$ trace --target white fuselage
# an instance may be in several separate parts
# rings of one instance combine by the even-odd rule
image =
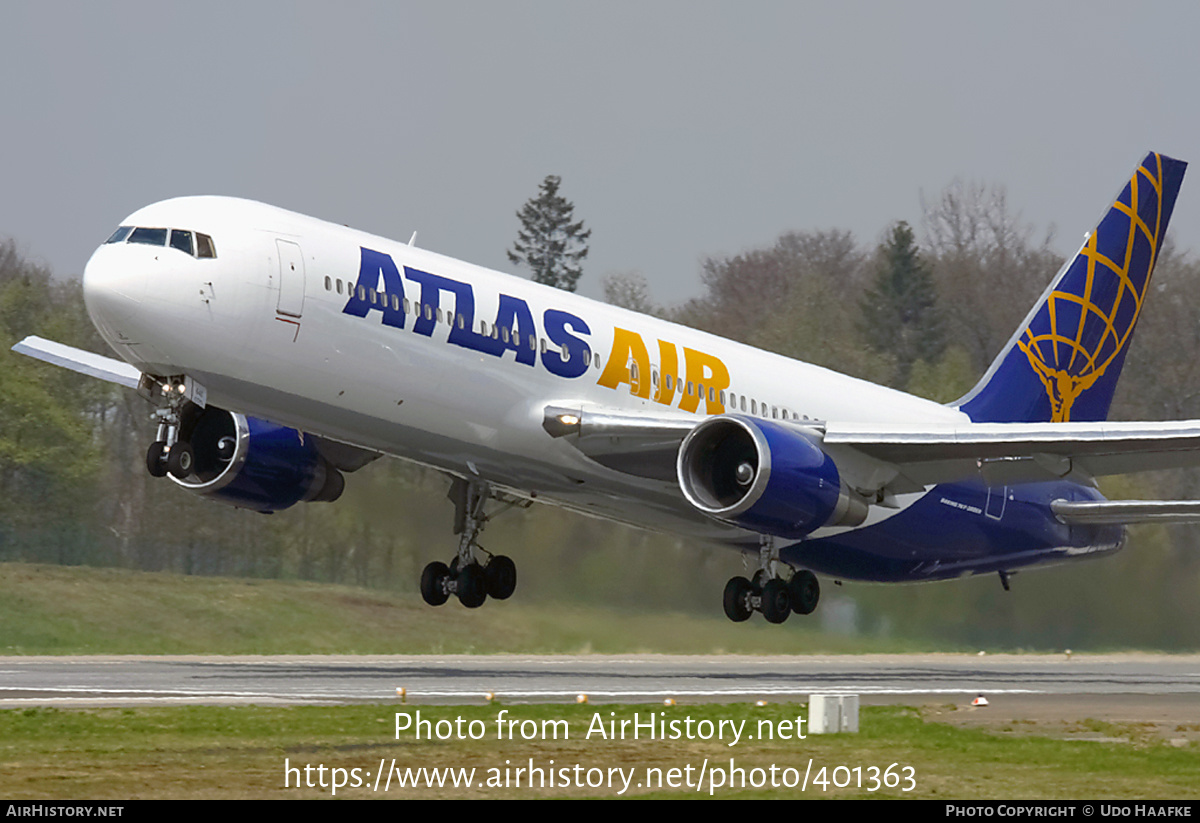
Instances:
[[[967,418],[955,409],[704,333],[358,231],[262,204],[225,197],[187,197],[157,203],[131,214],[122,225],[200,231],[214,240],[216,257],[201,258],[168,246],[123,242],[101,245],[88,264],[83,285],[90,315],[104,337],[123,360],[152,375],[188,375],[206,386],[210,404],[493,484],[517,494],[627,523],[708,539],[746,542],[752,535],[704,517],[689,506],[676,485],[638,478],[603,467],[567,443],[550,437],[542,426],[546,406],[694,417],[735,410],[763,418],[903,423],[958,423]],[[367,269],[376,285],[362,317],[346,312]],[[363,250],[393,261],[398,277],[390,287]],[[499,354],[461,343],[491,337],[500,349]],[[874,506],[871,522],[890,513]]]

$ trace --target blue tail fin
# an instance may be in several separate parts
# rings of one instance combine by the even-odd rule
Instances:
[[[1098,421],[1106,419],[1117,383],[1183,177],[1187,163],[1150,152],[1077,254],[1060,272],[977,386],[956,404],[975,422],[1031,422]]]

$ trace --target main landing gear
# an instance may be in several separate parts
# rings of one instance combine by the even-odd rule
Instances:
[[[486,482],[454,478],[449,495],[456,507],[454,534],[461,534],[457,554],[448,565],[439,561],[430,562],[423,571],[420,584],[423,599],[431,606],[443,605],[453,593],[466,608],[478,608],[489,596],[500,601],[513,595],[516,585],[516,565],[508,556],[492,555],[477,543],[478,536],[488,521],[515,506],[528,507],[531,502],[508,498],[500,493],[493,492]],[[497,499],[506,504],[502,509],[489,515],[483,511],[489,499]],[[482,565],[478,558],[479,552],[488,556]]]
[[[725,586],[723,604],[726,617],[735,622],[746,621],[754,611],[760,611],[768,622],[778,624],[784,622],[792,612],[804,615],[814,612],[819,600],[819,585],[816,577],[808,570],[794,571],[787,580],[780,573],[782,567],[791,569],[779,560],[773,537],[762,536],[759,555],[760,567],[751,580],[741,577],[731,578]]]
[[[191,445],[181,437],[185,419],[198,409],[186,395],[187,389],[185,378],[157,379],[144,375],[138,388],[139,392],[157,405],[152,419],[157,423],[157,434],[146,453],[146,467],[151,476],[161,478],[169,474],[178,479],[185,479],[193,470],[195,459]]]

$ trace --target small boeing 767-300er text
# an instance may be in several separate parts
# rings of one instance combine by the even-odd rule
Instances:
[[[1185,163],[1151,152],[1138,166],[1076,255],[1063,267],[972,392],[945,405],[369,234],[247,200],[210,196],[170,199],[133,212],[89,260],[82,280],[88,314],[121,361],[30,337],[16,351],[133,388],[154,404],[156,430],[146,456],[148,472],[212,500],[263,512],[339,497],[348,473],[385,454],[432,466],[452,478],[457,553],[424,569],[419,588],[431,606],[455,596],[468,608],[512,595],[518,578],[511,558],[485,553],[476,542],[493,506],[541,502],[755,554],[759,565],[752,579],[734,577],[724,589],[724,613],[737,622],[758,611],[773,624],[814,610],[819,597],[817,574],[852,580],[909,583],[996,572],[1005,586],[1014,570],[1118,551],[1128,522],[1200,520],[1200,501],[1107,501],[1094,485],[1099,476],[1200,464],[1200,421],[1105,423],[1185,170]]]

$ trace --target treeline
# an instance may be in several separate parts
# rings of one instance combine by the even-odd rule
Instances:
[[[30,333],[107,354],[86,315],[78,281],[53,281],[49,272],[22,259],[11,242],[0,245],[0,560],[107,565],[195,574],[302,578],[415,592],[421,566],[453,553],[448,481],[435,472],[384,459],[349,476],[346,495],[336,503],[303,505],[269,517],[203,501],[145,473],[144,452],[152,433],[149,405],[131,393],[13,354],[10,346]],[[877,243],[865,244],[841,230],[787,233],[768,248],[709,258],[702,263],[703,295],[680,306],[655,306],[644,278],[630,273],[605,279],[606,297],[613,302],[944,402],[960,396],[977,381],[1064,261],[1051,248],[1051,235],[1021,223],[997,189],[955,183],[925,207],[921,226],[887,226]],[[917,586],[879,587],[823,582],[823,600],[813,619],[832,630],[943,638],[946,642],[1046,648],[1144,645],[1159,648],[1200,648],[1200,557],[1191,527],[1132,529],[1130,546],[1114,559],[1018,575],[1009,594],[992,578]],[[486,549],[515,557],[520,571],[519,598],[600,603],[628,609],[719,611],[723,581],[742,570],[738,555],[539,506],[502,516],[481,537]],[[1200,284],[1200,264],[1168,247],[1163,253],[1116,397],[1113,418],[1167,419],[1200,417],[1199,308],[1191,298]],[[1173,472],[1105,484],[1112,497],[1200,497],[1200,472]]]

